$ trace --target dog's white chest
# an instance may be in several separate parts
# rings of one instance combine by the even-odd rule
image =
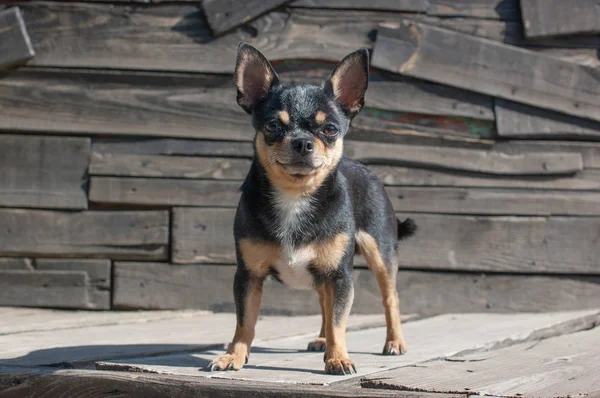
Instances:
[[[305,248],[292,249],[282,248],[281,255],[275,266],[279,279],[287,286],[297,289],[309,289],[313,287],[313,275],[309,272],[308,267],[315,258],[314,251],[309,247],[303,247]]]

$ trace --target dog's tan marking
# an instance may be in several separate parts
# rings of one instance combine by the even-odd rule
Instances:
[[[262,132],[257,132],[255,140],[255,145],[258,158],[260,163],[266,171],[269,181],[279,190],[293,197],[311,194],[320,186],[331,171],[339,162],[343,153],[343,143],[341,139],[336,140],[335,144],[332,148],[328,148],[321,140],[315,139],[315,152],[314,154],[316,163],[320,165],[313,174],[304,176],[295,176],[288,173],[278,160],[285,157],[286,148],[290,145],[289,138],[285,138],[271,146],[267,145]]]
[[[399,302],[396,286],[397,265],[395,259],[391,260],[392,264],[386,265],[381,256],[376,240],[369,234],[360,230],[356,234],[356,243],[359,250],[367,262],[368,266],[375,275],[382,294],[382,300],[385,312],[387,331],[386,345],[384,348],[384,353],[389,349],[395,349],[397,355],[406,352],[406,345],[404,340],[400,317]]]
[[[281,111],[279,112],[278,113],[278,117],[282,124],[283,123],[284,125],[288,125],[290,121],[290,116],[288,112],[286,111]]]
[[[327,117],[327,115],[325,112],[321,111],[317,111],[316,115],[315,116],[315,120],[317,123],[318,124],[323,124],[325,121]]]
[[[337,269],[346,251],[349,240],[348,233],[342,232],[327,240],[316,243],[312,245],[315,255],[315,259],[312,264],[324,273],[328,273]]]
[[[322,320],[321,327],[319,334],[319,337],[310,342],[308,346],[308,351],[324,351],[326,344],[326,324],[327,320],[325,310],[325,306],[324,302],[325,298],[325,291],[324,284],[316,285],[315,289],[318,294]]]
[[[268,273],[271,266],[275,265],[281,254],[280,248],[276,244],[262,242],[252,241],[248,239],[241,239],[239,245],[241,254],[246,267],[252,275],[258,278],[264,278]]]
[[[250,353],[251,345],[255,335],[255,327],[259,314],[262,295],[262,280],[254,278],[249,281],[249,290],[244,301],[244,310],[242,323],[237,323],[233,341],[229,346],[226,354],[220,355],[213,360],[210,366],[214,366],[217,370],[228,370],[226,369],[240,370],[244,365]]]
[[[334,305],[335,305],[335,288],[333,282],[329,281],[324,283],[324,298],[325,318],[326,352],[325,357],[326,359],[325,372],[329,373],[332,368],[336,374],[348,373],[354,367],[354,363],[349,358],[346,343],[346,331],[347,319],[349,315],[353,298],[353,291],[348,297],[350,302],[346,304],[344,313],[336,320]]]

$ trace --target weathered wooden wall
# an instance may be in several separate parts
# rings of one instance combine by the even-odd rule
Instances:
[[[566,12],[561,1],[549,8],[537,0],[267,1],[87,1],[29,1],[0,5],[0,209],[0,304],[95,309],[161,309],[190,307],[230,312],[234,308],[231,290],[234,264],[232,225],[239,187],[252,160],[252,133],[249,118],[237,105],[231,76],[238,42],[245,39],[260,48],[272,61],[284,81],[316,83],[325,78],[338,59],[361,46],[372,50],[372,74],[364,112],[356,118],[345,148],[346,154],[367,164],[384,181],[399,217],[413,216],[421,228],[416,237],[401,243],[399,287],[403,311],[428,315],[445,312],[562,310],[600,306],[600,22],[596,3],[585,0]],[[263,306],[265,313],[302,314],[319,312],[315,293],[310,291],[291,291],[271,281],[267,287]],[[362,260],[357,258],[355,312],[379,312],[380,300],[375,281]]]

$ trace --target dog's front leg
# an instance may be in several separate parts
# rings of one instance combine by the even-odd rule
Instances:
[[[236,328],[233,340],[226,353],[215,358],[208,366],[208,370],[212,371],[219,370],[240,370],[248,360],[251,345],[255,335],[255,327],[259,314],[262,295],[263,278],[256,277],[249,272],[246,268],[242,266],[236,271],[234,282],[234,294],[237,318]]]
[[[325,325],[326,349],[324,360],[325,360],[325,373],[341,375],[350,374],[356,371],[354,363],[349,358],[346,345],[346,326],[348,317],[354,298],[354,291],[351,271],[333,277],[324,282],[324,300],[325,316],[326,320]]]

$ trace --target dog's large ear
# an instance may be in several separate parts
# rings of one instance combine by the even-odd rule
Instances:
[[[237,102],[247,113],[251,113],[255,106],[267,97],[270,88],[278,84],[279,80],[277,75],[268,60],[253,46],[245,42],[241,42],[238,47],[237,58],[235,73],[235,78],[237,89]]]
[[[325,92],[335,100],[342,108],[348,117],[352,118],[361,111],[364,105],[364,96],[368,86],[369,62],[369,55],[367,49],[361,49],[346,56],[336,67],[324,85]]]

